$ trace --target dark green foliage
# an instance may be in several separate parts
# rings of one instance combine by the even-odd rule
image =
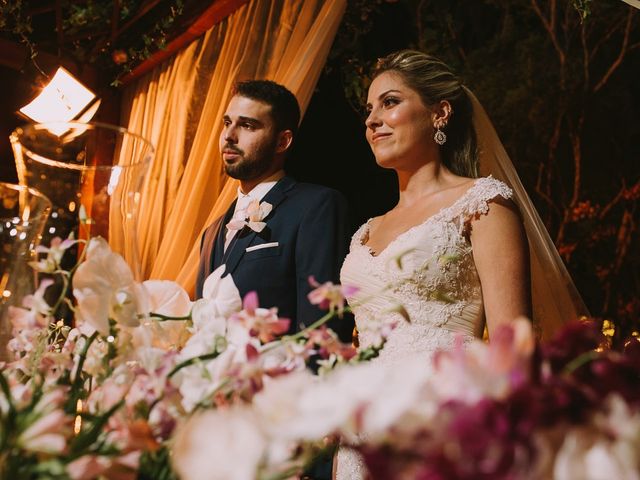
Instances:
[[[176,480],[178,478],[171,468],[169,448],[161,447],[160,449],[154,452],[145,451],[140,460],[140,466],[137,479],[141,480]]]
[[[21,42],[29,48],[34,59],[39,51],[43,51],[69,57],[83,65],[91,65],[107,75],[114,85],[118,85],[118,78],[131,70],[158,50],[165,48],[168,40],[184,11],[184,0],[172,0],[160,3],[151,10],[144,10],[144,3],[139,0],[121,0],[118,5],[117,24],[112,26],[114,2],[110,0],[90,0],[86,2],[62,2],[62,32],[51,32],[51,24],[55,25],[55,18],[51,12],[50,17],[42,16],[38,19],[28,13],[39,2],[0,0],[0,36]],[[36,20],[45,25],[35,26]],[[63,44],[59,43],[62,38]]]

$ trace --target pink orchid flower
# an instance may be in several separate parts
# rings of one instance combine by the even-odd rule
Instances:
[[[316,281],[315,276],[310,276],[308,279],[309,284],[315,288],[308,295],[308,299],[312,304],[317,305],[322,309],[333,311],[337,311],[339,315],[343,313],[346,300],[346,298],[354,295],[359,290],[356,286],[342,285],[336,285],[329,281],[322,284]]]
[[[137,477],[137,470],[139,463],[140,452],[134,451],[118,457],[114,457],[93,455],[87,455],[80,457],[67,465],[67,474],[74,480],[92,480],[96,478],[108,478],[114,480],[135,480]]]
[[[310,332],[309,332],[307,344],[309,348],[314,347],[320,357],[325,359],[330,357],[331,355],[335,355],[346,360],[349,360],[357,354],[357,349],[351,345],[342,343],[333,331],[329,329],[324,324],[323,326]]]
[[[249,332],[252,337],[256,337],[263,343],[268,343],[278,336],[288,332],[291,320],[278,317],[276,308],[267,309],[258,307],[258,296],[256,292],[249,292],[244,298],[242,311],[232,316],[231,319],[240,322]]]
[[[37,420],[22,433],[19,440],[24,449],[32,452],[53,453],[61,453],[65,450],[67,443],[66,433],[70,430],[71,418],[67,418],[63,410],[55,410],[45,414]]]
[[[49,324],[49,319],[47,318],[50,313],[51,307],[45,300],[44,295],[47,288],[54,283],[52,279],[45,279],[40,282],[37,290],[34,294],[25,296],[22,302],[24,308],[16,307],[9,307],[9,318],[15,332],[22,330],[27,330],[45,327]]]
[[[224,391],[231,400],[232,403],[236,401],[248,401],[252,399],[254,395],[263,390],[266,377],[277,377],[291,372],[291,365],[283,364],[266,365],[270,362],[264,362],[261,353],[257,347],[248,343],[245,347],[246,361],[239,361],[232,364],[226,372],[226,376],[230,382],[228,386]]]
[[[35,452],[55,454],[64,452],[66,448],[71,431],[72,417],[66,415],[61,406],[67,394],[65,389],[60,388],[44,395],[37,404],[35,415],[35,421],[28,426],[20,435],[18,441],[21,446],[26,450]]]

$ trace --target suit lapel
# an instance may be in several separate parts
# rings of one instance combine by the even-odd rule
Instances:
[[[229,246],[227,253],[228,253],[226,264],[225,275],[233,273],[245,253],[246,248],[250,245],[257,233],[250,230],[242,234],[236,235]],[[267,224],[266,228],[269,228],[269,221],[275,214],[278,206],[286,197],[288,192],[297,183],[290,177],[285,176],[269,191],[261,201],[270,203],[272,206],[272,212],[265,220]]]
[[[226,231],[227,233],[226,225],[231,219],[236,206],[237,198],[230,206],[220,223],[216,237],[215,243],[213,263],[212,267],[212,271],[219,267],[223,263],[224,253],[224,246],[226,238]]]

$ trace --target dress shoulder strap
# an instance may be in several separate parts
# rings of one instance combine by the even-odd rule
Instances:
[[[484,177],[478,179],[471,188],[465,202],[463,202],[463,210],[461,213],[468,217],[483,215],[487,214],[489,210],[489,203],[498,197],[505,199],[511,199],[513,195],[512,189],[503,182],[490,176]]]
[[[489,210],[489,203],[498,197],[506,199],[511,199],[513,195],[512,189],[503,182],[490,176],[478,178],[462,197],[452,206],[447,215],[451,220],[456,219],[462,220],[461,225],[469,221],[482,215],[486,215]]]
[[[351,239],[350,245],[350,249],[352,250],[357,247],[363,245],[368,237],[369,230],[370,224],[373,218],[369,218],[364,224],[362,224],[359,228],[353,235]]]

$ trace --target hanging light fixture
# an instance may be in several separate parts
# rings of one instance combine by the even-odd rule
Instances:
[[[28,104],[19,109],[19,113],[31,120],[41,123],[74,121],[87,122],[94,116],[100,104],[100,99],[80,82],[63,67],[59,67],[52,79],[42,90],[38,96]]]

